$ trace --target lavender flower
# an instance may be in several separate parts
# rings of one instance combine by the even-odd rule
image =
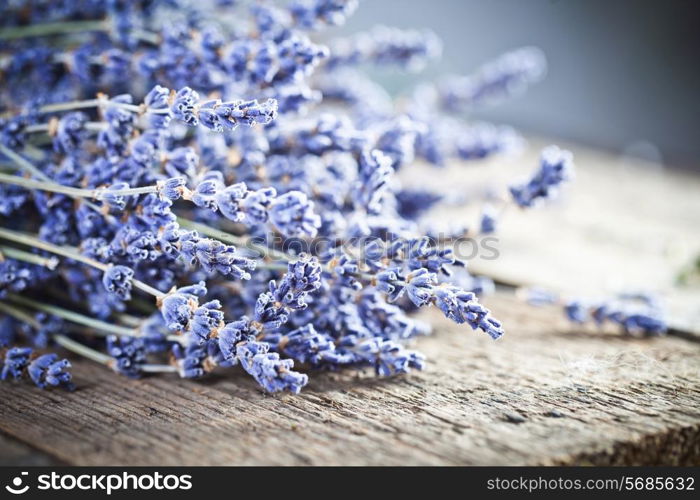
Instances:
[[[199,378],[212,371],[217,365],[215,358],[216,352],[215,344],[211,343],[200,344],[198,343],[190,343],[185,347],[179,344],[173,345],[173,353],[178,371],[181,377],[186,378]]]
[[[0,373],[0,379],[5,380],[9,378],[17,379],[21,377],[24,370],[29,364],[33,352],[31,348],[25,347],[13,347],[6,351],[2,366],[2,370]]]
[[[204,102],[199,109],[199,119],[204,126],[218,132],[222,132],[225,130],[234,130],[241,123],[251,126],[257,123],[267,125],[277,116],[277,101],[273,99],[269,99],[265,102],[259,105],[258,101],[235,101],[223,103],[219,100]]]
[[[281,196],[277,197],[270,207],[269,212],[270,220],[281,233],[288,237],[298,236],[303,237],[305,236],[312,237],[316,236],[317,231],[321,224],[320,217],[314,213],[314,202],[309,200],[306,194],[296,191],[291,191]]]
[[[314,365],[321,365],[325,364],[338,365],[350,362],[351,358],[348,356],[344,356],[337,352],[333,342],[328,336],[318,333],[312,325],[307,325],[283,335],[278,333],[265,336],[264,340],[281,353],[302,363],[308,363]]]
[[[490,311],[476,301],[476,297],[473,293],[464,291],[452,286],[440,286],[435,288],[435,302],[438,308],[444,313],[446,317],[460,324],[467,323],[474,329],[478,328],[482,330],[494,339],[498,339],[503,335],[504,331],[500,322],[490,316]]]
[[[487,204],[483,207],[481,215],[479,232],[484,235],[493,233],[496,231],[497,219],[497,215],[495,210],[492,206]]]
[[[69,390],[73,390],[74,386],[71,381],[73,376],[66,370],[72,366],[69,361],[65,359],[59,360],[57,354],[52,353],[39,356],[29,363],[27,370],[30,377],[36,386],[43,389],[49,386],[55,387],[62,386]]]
[[[321,267],[317,259],[304,255],[297,260],[288,264],[288,270],[278,285],[270,283],[270,291],[275,301],[291,309],[302,309],[306,307],[305,300],[310,293],[320,288],[321,284]]]
[[[112,335],[107,337],[106,341],[107,345],[107,352],[114,360],[113,367],[115,371],[132,378],[137,378],[141,376],[141,367],[146,361],[146,347],[143,339],[132,337],[119,337]]]
[[[429,272],[424,268],[420,268],[406,275],[406,292],[409,298],[417,308],[427,305],[432,299],[434,286],[437,282],[435,274]],[[447,316],[454,320],[454,317],[450,316],[443,310]]]
[[[613,299],[598,303],[587,304],[579,300],[569,300],[564,307],[564,311],[568,319],[579,324],[584,324],[592,319],[599,326],[609,323],[618,324],[627,335],[640,334],[644,336],[656,336],[663,335],[668,328],[662,310],[655,304],[637,304],[621,295],[618,299]]]
[[[131,296],[131,289],[132,285],[131,280],[134,274],[133,270],[125,266],[110,266],[104,273],[102,280],[103,285],[107,291],[116,295],[121,300],[130,300]]]
[[[431,31],[402,30],[383,26],[378,26],[368,33],[362,33],[349,38],[336,40],[332,46],[332,55],[327,64],[332,68],[340,66],[370,62],[380,65],[388,65],[393,64],[401,66],[411,71],[418,71],[424,68],[427,62],[440,57],[442,50],[442,44],[439,38]]]
[[[87,116],[83,113],[75,112],[66,114],[59,120],[54,141],[54,148],[57,152],[66,153],[71,153],[79,147],[85,135],[85,124],[87,121]]]
[[[360,157],[359,166],[359,177],[356,185],[354,198],[358,206],[364,209],[370,214],[377,214],[381,212],[384,200],[388,193],[390,187],[388,184],[394,171],[392,167],[391,159],[378,150],[364,151]]]
[[[564,307],[565,314],[570,321],[581,324],[586,322],[588,312],[582,303],[578,301],[569,301]]]
[[[494,61],[479,68],[475,74],[464,77],[456,77],[446,80],[440,89],[445,106],[449,109],[473,107],[482,104],[499,100],[520,92],[529,85],[537,82],[542,79],[546,71],[546,60],[541,50],[535,47],[524,47],[504,54]]]
[[[255,261],[241,256],[234,246],[224,244],[217,240],[201,238],[193,234],[189,234],[181,239],[181,253],[190,263],[198,263],[208,273],[218,273],[222,275],[234,277],[240,279],[247,280],[251,278],[249,271],[254,270],[256,265]]]
[[[275,199],[277,194],[274,188],[265,188],[255,191],[250,191],[244,183],[239,183],[228,187],[218,192],[216,196],[217,202],[217,206],[224,216],[235,222],[240,222],[247,220],[252,224],[261,224],[267,222],[269,217],[268,212],[272,203]]]
[[[461,159],[467,160],[482,159],[498,153],[515,151],[521,148],[523,144],[523,139],[511,127],[503,126],[496,126],[485,123],[479,123],[468,127],[460,131],[455,140],[455,144],[457,156]]]
[[[242,344],[238,349],[238,358],[243,368],[267,391],[272,393],[287,390],[295,394],[299,393],[308,382],[308,376],[292,370],[293,366],[293,360],[282,360],[277,353],[267,352],[268,344],[256,342]]]
[[[195,107],[199,100],[199,94],[188,87],[182,87],[176,94],[170,109],[174,118],[189,125],[196,125],[200,122],[196,114]],[[160,93],[162,92],[160,88],[157,88],[155,95],[148,94],[150,98],[160,104],[162,102]]]
[[[161,196],[170,200],[176,200],[182,197],[186,186],[186,179],[183,177],[173,177],[163,181],[158,181],[158,192]]]
[[[195,285],[182,287],[166,295],[160,302],[159,308],[167,326],[170,330],[181,331],[186,329],[198,306],[198,297],[204,296],[207,290],[203,281]]]
[[[532,207],[537,201],[550,199],[556,196],[559,188],[563,183],[572,179],[573,175],[573,155],[568,151],[560,149],[556,146],[550,146],[542,151],[540,167],[533,176],[530,181],[524,184],[514,185],[509,188],[515,202],[522,208]]]
[[[316,28],[325,24],[334,26],[343,24],[346,18],[354,12],[358,5],[358,0],[294,0],[290,5],[289,9],[296,23],[300,26],[306,28]]]
[[[424,364],[424,357],[419,353],[405,349],[395,342],[383,340],[375,338],[365,339],[350,335],[342,339],[338,346],[340,352],[352,357],[354,364],[373,366],[378,376],[389,376],[409,372],[411,368],[421,370]]]
[[[224,325],[224,314],[221,310],[221,303],[217,300],[213,300],[200,306],[195,309],[190,320],[189,331],[202,341],[206,340],[211,337],[217,337],[219,331]]]

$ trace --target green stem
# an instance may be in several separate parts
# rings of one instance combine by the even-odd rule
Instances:
[[[133,327],[139,327],[142,323],[144,319],[136,317],[128,314],[117,314],[116,319],[126,325]]]
[[[49,123],[41,123],[27,126],[24,130],[25,133],[49,133],[52,127]],[[99,132],[107,128],[107,124],[103,122],[95,122],[91,121],[83,124],[83,129],[91,131]]]
[[[113,334],[121,336],[137,336],[140,334],[136,330],[118,325],[116,325],[92,318],[79,313],[56,306],[39,302],[22,296],[10,293],[6,296],[13,302],[45,312],[72,322],[86,326],[94,329],[105,334]]]
[[[218,229],[208,226],[204,224],[181,217],[177,217],[177,222],[183,227],[194,230],[206,236],[217,239],[222,242],[243,247],[256,253],[263,257],[269,257],[275,260],[288,262],[294,258],[282,252],[271,249],[264,245],[256,243],[248,238],[236,236]]]
[[[35,318],[24,311],[4,302],[0,302],[0,311],[1,311],[15,318],[20,321],[28,324],[36,330],[40,329],[41,325]]]
[[[128,327],[117,325],[86,316],[76,312],[56,306],[39,302],[29,298],[14,294],[8,294],[8,298],[16,303],[42,311],[64,319],[80,325],[86,326],[95,330],[93,333],[101,336],[112,335],[134,337],[143,337],[142,332],[136,328]],[[182,343],[187,341],[184,337],[176,335],[168,335],[165,340]],[[139,325],[132,325],[135,327]]]
[[[102,99],[90,99],[92,100],[69,101],[45,105],[39,108],[39,112],[44,113],[50,113],[83,109],[88,109],[98,107],[101,105]]]
[[[177,367],[171,365],[149,364],[145,364],[140,366],[140,371],[146,373],[177,373],[178,371]]]
[[[140,105],[110,101],[107,96],[95,99],[63,102],[45,105],[38,108],[39,113],[50,113],[95,108],[114,107],[138,114],[148,113],[155,114],[166,114],[170,113],[170,108],[162,108],[154,109],[148,108],[144,105]]]
[[[11,230],[4,228],[0,228],[0,238],[1,238],[35,248],[41,249],[49,252],[58,255],[77,261],[84,263],[102,271],[106,271],[109,266],[105,264],[81,255],[75,247],[63,246],[58,246],[40,239],[32,235]]]
[[[23,157],[12,150],[1,144],[0,145],[0,152],[11,160],[21,169],[37,178],[47,182],[53,182],[48,176]],[[91,202],[85,201],[86,205],[95,211],[101,213],[101,208]],[[112,216],[105,217],[111,222],[115,221]]]
[[[51,270],[55,269],[59,262],[57,258],[53,257],[49,257],[49,258],[27,252],[11,247],[0,245],[0,257],[7,257],[16,260],[21,261],[40,266],[45,267]]]
[[[107,355],[78,342],[62,334],[53,334],[52,339],[58,344],[70,351],[96,362],[105,365],[110,366],[114,363],[113,358]]]
[[[8,27],[0,29],[0,40],[10,40],[31,37],[81,33],[93,31],[109,31],[109,24],[104,20],[90,20],[88,21],[72,21],[34,24],[23,26]]]
[[[111,266],[84,256],[74,247],[62,246],[58,246],[42,240],[32,235],[22,233],[4,228],[0,228],[0,238],[47,251],[88,265],[104,272]],[[157,298],[163,298],[165,294],[141,281],[132,278],[133,286]]]
[[[111,357],[77,342],[62,334],[53,334],[52,337],[55,342],[65,348],[75,353],[102,364],[110,364]],[[41,324],[33,317],[28,314],[24,311],[8,304],[0,301],[0,310],[20,321],[25,322],[37,330],[41,328]]]
[[[102,200],[106,193],[115,196],[126,196],[153,193],[158,191],[158,186],[146,186],[134,188],[128,188],[117,190],[109,190],[105,188],[87,189],[66,186],[50,181],[46,182],[2,173],[0,173],[0,182],[17,185],[31,189],[37,189],[45,191],[63,194],[75,198],[89,198],[97,200]]]
[[[51,337],[57,344],[74,353],[101,364],[114,368],[114,359],[110,356],[89,347],[62,334],[52,334]],[[3,302],[0,302],[0,310],[14,317],[19,320],[30,324],[33,328],[37,329],[41,328],[40,323],[34,318],[21,310]],[[171,365],[149,364],[145,364],[140,367],[141,371],[145,373],[177,373],[177,367]]]
[[[23,157],[12,150],[8,148],[4,145],[0,143],[0,153],[6,156],[11,160],[18,166],[23,170],[38,178],[46,181],[50,181],[50,178],[30,162]]]

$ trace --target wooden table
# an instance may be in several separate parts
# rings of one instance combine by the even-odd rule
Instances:
[[[622,337],[617,331],[570,325],[557,307],[531,308],[505,290],[483,300],[506,325],[508,334],[498,342],[447,321],[433,310],[420,315],[435,325],[435,335],[415,341],[429,359],[425,371],[391,379],[377,379],[368,373],[315,373],[302,395],[265,396],[247,376],[233,370],[197,383],[168,376],[131,381],[87,362],[75,361],[76,392],[42,391],[24,383],[0,383],[0,463],[172,465],[199,464],[700,464],[700,360],[698,290],[675,286],[676,271],[700,249],[700,180],[696,177],[660,172],[655,166],[631,167],[617,158],[575,148],[579,178],[558,207],[527,214],[505,213],[499,245],[501,257],[494,261],[475,260],[471,266],[510,282],[541,283],[569,294],[596,295],[627,287],[659,290],[666,298],[674,327],[687,335],[644,340]],[[467,192],[476,177],[503,178],[532,170],[533,152],[523,157],[479,166],[453,166],[439,173],[420,167],[403,175],[406,181]],[[447,206],[441,214],[453,220],[466,220],[474,214]]]

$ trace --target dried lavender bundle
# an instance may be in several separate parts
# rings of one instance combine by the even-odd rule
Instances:
[[[475,160],[510,150],[521,141],[511,128],[465,121],[456,111],[503,98],[538,80],[545,70],[544,57],[532,47],[507,54],[468,77],[445,79],[396,104],[379,86],[362,75],[361,66],[379,63],[415,72],[441,54],[441,44],[434,33],[380,27],[355,37],[320,43],[319,31],[341,24],[357,7],[357,0],[295,0],[282,7],[263,2],[248,6],[216,1],[162,0],[73,1],[55,2],[11,2],[0,20],[0,379],[27,378],[39,387],[72,387],[69,362],[44,350],[58,346],[130,377],[171,372],[187,378],[200,378],[218,367],[239,366],[266,390],[299,392],[309,379],[296,365],[309,369],[373,368],[381,377],[423,368],[424,356],[407,345],[413,337],[429,333],[430,327],[411,316],[417,308],[435,306],[449,319],[499,339],[505,329],[475,295],[490,288],[488,279],[469,276],[462,263],[444,242],[422,231],[424,216],[443,195],[401,188],[395,174],[422,159],[438,165],[451,160]],[[573,172],[571,153],[549,147],[531,178],[511,185],[509,202],[525,209],[552,197]],[[495,232],[499,210],[485,204],[477,233]]]

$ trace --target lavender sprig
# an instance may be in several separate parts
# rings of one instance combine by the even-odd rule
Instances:
[[[427,63],[440,57],[442,50],[442,42],[432,31],[403,30],[382,26],[378,26],[368,33],[361,33],[345,39],[336,39],[331,46],[331,55],[326,64],[332,69],[343,66],[371,63],[379,65],[397,65],[414,72],[423,69]]]
[[[495,60],[479,68],[472,76],[455,77],[445,80],[440,87],[441,100],[447,109],[463,109],[501,100],[521,92],[530,85],[537,82],[543,78],[546,72],[547,63],[542,51],[535,47],[524,47],[504,54]]]
[[[512,197],[516,204],[522,208],[531,208],[535,203],[554,198],[557,194],[560,186],[573,178],[573,155],[568,151],[562,150],[555,146],[550,146],[542,151],[540,166],[528,183],[510,186],[510,190]]]

